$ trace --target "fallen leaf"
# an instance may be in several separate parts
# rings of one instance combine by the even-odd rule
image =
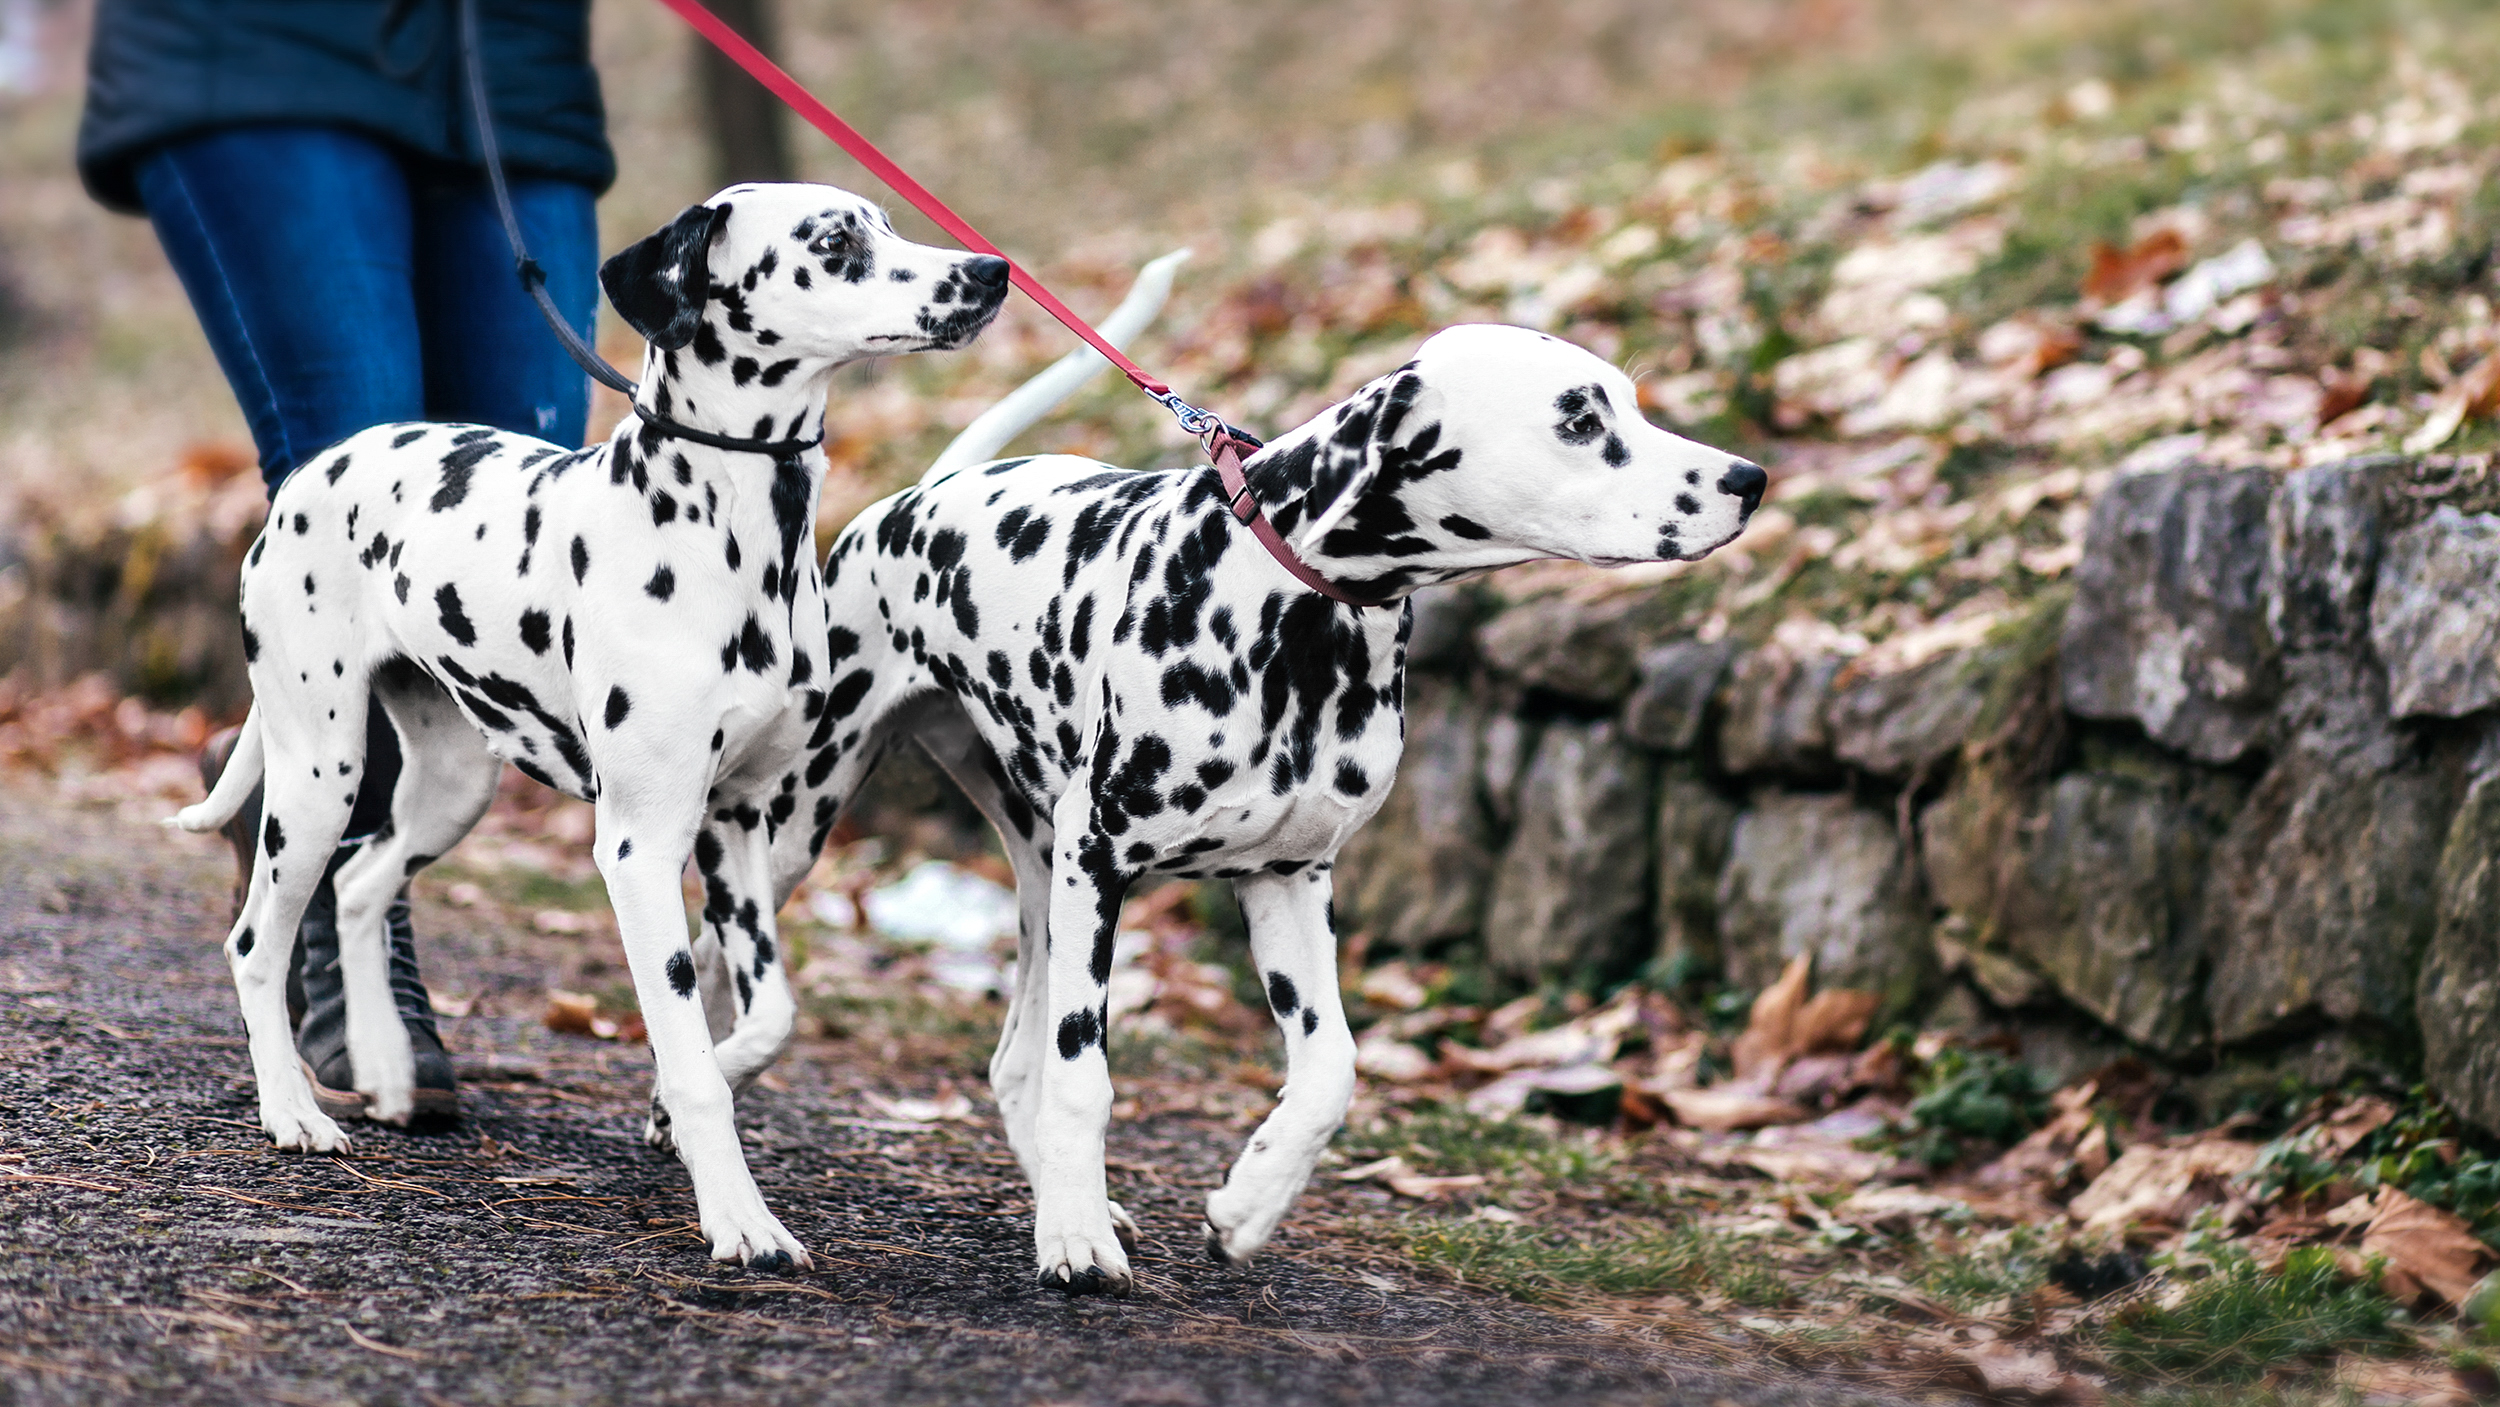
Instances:
[[[2338,1362],[2333,1386],[2355,1396],[2361,1407],[2463,1407],[2479,1399],[2460,1384],[2456,1372],[2450,1368],[2388,1362],[2350,1356]]]
[[[1735,1085],[1724,1085],[1711,1088],[1657,1091],[1681,1126],[1708,1131],[1732,1131],[1803,1122],[1813,1117],[1810,1111],[1790,1101]]]
[[[2053,1355],[2045,1350],[2024,1348],[1993,1339],[1961,1350],[1954,1357],[1977,1377],[1979,1390],[1990,1399],[2007,1402],[2073,1404],[2077,1407],[2102,1402],[2103,1394],[2097,1383],[2061,1369]]]
[[[2086,298],[2107,306],[2117,304],[2187,266],[2187,241],[2177,229],[2162,227],[2124,250],[2096,241],[2091,250],[2092,267],[2085,278],[2082,291]]]
[[[1364,974],[1358,986],[1358,994],[1375,1005],[1402,1011],[1411,1011],[1424,1006],[1429,998],[1428,990],[1413,975],[1404,960],[1395,960],[1371,969]]]
[[[2338,1159],[2347,1154],[2365,1138],[2395,1117],[2396,1109],[2384,1100],[2367,1096],[2346,1101],[2319,1128],[2315,1139],[2318,1150]]]
[[[2392,1279],[2398,1271],[2449,1304],[2461,1303],[2472,1293],[2487,1263],[2495,1258],[2493,1250],[2475,1237],[2466,1221],[2393,1187],[2381,1187],[2360,1247],[2363,1257],[2385,1256]]]
[[[1356,1069],[1364,1074],[1395,1083],[1411,1083],[1427,1079],[1438,1071],[1439,1063],[1421,1049],[1409,1042],[1381,1037],[1376,1031],[1367,1033],[1356,1049]]]
[[[949,1084],[942,1086],[935,1097],[926,1099],[914,1097],[888,1098],[872,1092],[863,1092],[862,1099],[886,1118],[910,1122],[970,1121],[973,1106],[967,1097]]]
[[[1396,1195],[1423,1201],[1436,1200],[1450,1193],[1482,1186],[1487,1179],[1481,1175],[1469,1175],[1434,1177],[1415,1173],[1401,1156],[1394,1155],[1338,1174],[1339,1180],[1349,1182],[1371,1181],[1379,1183]]]
[[[1791,1031],[1806,1001],[1812,961],[1810,955],[1800,955],[1789,963],[1779,978],[1754,999],[1746,1029],[1732,1044],[1731,1053],[1736,1079],[1742,1082],[1764,1076],[1786,1062],[1790,1053]]]
[[[553,935],[578,935],[590,930],[593,922],[588,916],[568,910],[548,909],[536,912],[532,918],[532,927],[539,933]]]
[[[2253,1167],[2260,1148],[2256,1144],[2221,1138],[2199,1137],[2178,1145],[2138,1144],[2129,1148],[2068,1205],[2069,1215],[2089,1228],[2118,1228],[2138,1219],[2183,1223],[2189,1211],[2222,1201],[2225,1182]]]
[[[595,996],[551,989],[543,1019],[546,1028],[555,1032],[586,1035],[593,1035],[593,1024],[597,1016],[597,1002]]]
[[[2487,418],[2500,408],[2500,353],[2484,358],[2439,393],[2424,424],[2402,443],[2408,453],[2425,453],[2447,442],[2468,419]]]

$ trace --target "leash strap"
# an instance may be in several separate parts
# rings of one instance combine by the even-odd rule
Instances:
[[[777,458],[798,455],[821,443],[823,438],[771,440],[730,436],[686,425],[639,405],[639,386],[585,343],[559,312],[546,288],[544,270],[530,255],[511,200],[485,84],[475,0],[459,0],[460,47],[470,107],[499,220],[515,258],[516,275],[566,354],[592,379],[626,396],[634,414],[666,435],[728,451],[761,453]]]
[[[1185,432],[1204,442],[1224,483],[1235,518],[1250,528],[1265,549],[1298,581],[1333,600],[1359,607],[1383,603],[1360,600],[1321,577],[1278,533],[1249,490],[1240,462],[1245,453],[1261,448],[1261,441],[1229,424],[1218,415],[1187,402],[1132,361],[1024,269],[698,0],[660,0],[732,61],[966,248],[1008,260],[1012,283],[1119,370],[1132,384],[1172,413]]]

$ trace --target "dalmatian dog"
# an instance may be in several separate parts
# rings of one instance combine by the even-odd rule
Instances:
[[[1626,376],[1586,350],[1526,329],[1475,324],[1439,332],[1415,358],[1249,458],[1246,495],[1321,578],[1378,607],[1347,606],[1301,584],[1236,516],[1214,468],[1128,471],[1065,455],[951,468],[870,507],[838,538],[827,563],[826,699],[783,786],[796,803],[773,845],[778,898],[803,874],[846,800],[887,745],[912,736],[963,786],[999,831],[1017,876],[1022,931],[1016,986],[989,1071],[1009,1142],[1035,1190],[1038,1279],[1068,1293],[1126,1292],[1134,1227],[1107,1195],[1103,1136],[1113,1097],[1105,1056],[1115,923],[1129,886],[1145,876],[1231,879],[1290,1063],[1283,1096],[1206,1204],[1206,1244],[1219,1262],[1244,1265],[1271,1236],[1342,1120],[1353,1090],[1355,1044],[1340,1007],[1330,899],[1333,857],[1382,802],[1401,755],[1405,596],[1417,588],[1547,556],[1607,565],[1700,557],[1737,536],[1766,486],[1762,469],[1647,424]],[[730,878],[711,902],[723,911],[750,905]]]
[[[210,796],[171,822],[194,832],[218,828],[265,778],[265,822],[247,898],[225,946],[245,1018],[264,1129],[282,1150],[343,1151],[350,1140],[318,1107],[291,1045],[281,991],[299,919],[347,823],[362,766],[369,693],[389,715],[406,758],[387,822],[335,875],[352,1066],[373,1118],[404,1123],[412,1111],[413,1056],[388,992],[384,909],[408,878],[464,837],[490,803],[503,762],[595,807],[595,846],[655,1055],[655,1104],[690,1175],[713,1258],[781,1268],[810,1260],[763,1202],[732,1127],[732,1096],[786,1044],[794,1014],[768,907],[712,916],[736,962],[741,1021],[718,1031],[698,992],[679,880],[690,852],[755,893],[770,891],[767,816],[789,814],[785,757],[827,699],[823,586],[813,542],[829,376],[863,357],[962,347],[996,315],[1009,285],[1006,261],[906,242],[868,201],[826,186],[732,186],[606,262],[600,278],[614,306],[649,342],[636,409],[604,444],[576,451],[479,426],[388,424],[345,439],[282,486],[242,574],[243,632],[255,701],[232,760]]]

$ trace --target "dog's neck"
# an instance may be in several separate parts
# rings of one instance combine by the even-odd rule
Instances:
[[[803,583],[818,576],[812,534],[826,463],[820,440],[825,432],[826,396],[834,364],[814,361],[789,366],[766,387],[762,377],[777,364],[761,364],[743,354],[723,354],[708,365],[690,349],[647,352],[637,404],[681,424],[727,436],[808,446],[782,453],[721,449],[675,436],[649,419],[634,415],[618,424],[612,476],[650,498],[655,519],[672,512],[718,525],[739,547],[736,568],[742,575],[759,574],[767,593],[791,607]]]
[[[1437,471],[1432,456],[1389,450],[1395,458],[1359,487],[1351,485],[1353,470],[1330,441],[1338,425],[1331,410],[1275,439],[1243,463],[1244,476],[1262,510],[1312,571],[1361,599],[1396,604],[1421,587],[1455,581],[1548,555],[1502,539],[1498,529],[1488,538],[1468,538],[1439,523],[1417,522],[1408,512],[1401,490],[1414,479]],[[1358,494],[1355,504],[1313,542],[1303,529],[1349,492]]]
[[[697,351],[703,342],[684,348],[647,350],[637,406],[674,422],[727,437],[768,441],[816,439],[823,428],[826,392],[835,364],[814,359],[769,360],[749,352],[730,352],[713,343],[714,359],[707,363]]]

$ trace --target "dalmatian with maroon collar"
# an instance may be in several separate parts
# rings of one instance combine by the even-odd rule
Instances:
[[[209,798],[172,821],[194,832],[222,826],[265,778],[265,821],[247,899],[225,946],[243,1009],[264,1128],[280,1149],[338,1152],[349,1139],[316,1105],[288,1033],[281,991],[299,919],[347,823],[362,764],[369,693],[390,716],[406,758],[387,822],[335,875],[352,1063],[372,1118],[405,1123],[412,1110],[412,1055],[388,988],[384,909],[409,876],[457,843],[489,805],[503,762],[596,807],[595,844],[655,1056],[655,1142],[672,1143],[687,1166],[713,1258],[781,1268],[810,1260],[763,1202],[732,1125],[732,1098],[787,1042],[794,1007],[776,954],[770,905],[707,912],[715,969],[734,963],[738,1020],[699,985],[679,884],[688,856],[749,894],[772,893],[771,830],[795,806],[789,760],[827,702],[826,601],[813,543],[828,378],[838,366],[867,357],[963,346],[996,315],[1009,285],[1006,261],[905,242],[875,206],[830,186],[748,185],[727,189],[604,264],[600,278],[615,307],[650,342],[635,410],[605,444],[578,451],[478,426],[390,424],[345,439],[282,486],[241,576],[244,637],[256,701],[232,759]]]
[[[1309,568],[1376,609],[1344,605],[1303,585],[1236,519],[1214,468],[1132,472],[1065,455],[944,470],[867,510],[838,538],[826,566],[825,702],[796,757],[792,817],[773,843],[778,898],[803,874],[845,801],[887,745],[911,735],[964,787],[998,829],[1017,875],[1022,931],[1015,990],[989,1071],[1009,1142],[1035,1190],[1038,1279],[1068,1293],[1126,1292],[1134,1225],[1107,1195],[1103,1139],[1113,1096],[1106,1064],[1107,993],[1117,916],[1128,887],[1144,876],[1231,879],[1290,1063],[1284,1095],[1206,1205],[1206,1243],[1218,1261],[1243,1265],[1269,1239],[1342,1119],[1353,1090],[1355,1043],[1341,1011],[1329,893],[1334,856],[1383,801],[1402,751],[1403,655],[1411,591],[1536,558],[1569,557],[1601,565],[1700,557],[1736,536],[1765,489],[1761,469],[1646,424],[1626,376],[1587,351],[1524,328],[1457,326],[1426,340],[1415,359],[1256,453],[1245,465],[1248,494]],[[715,893],[715,908],[745,908],[735,888]]]

